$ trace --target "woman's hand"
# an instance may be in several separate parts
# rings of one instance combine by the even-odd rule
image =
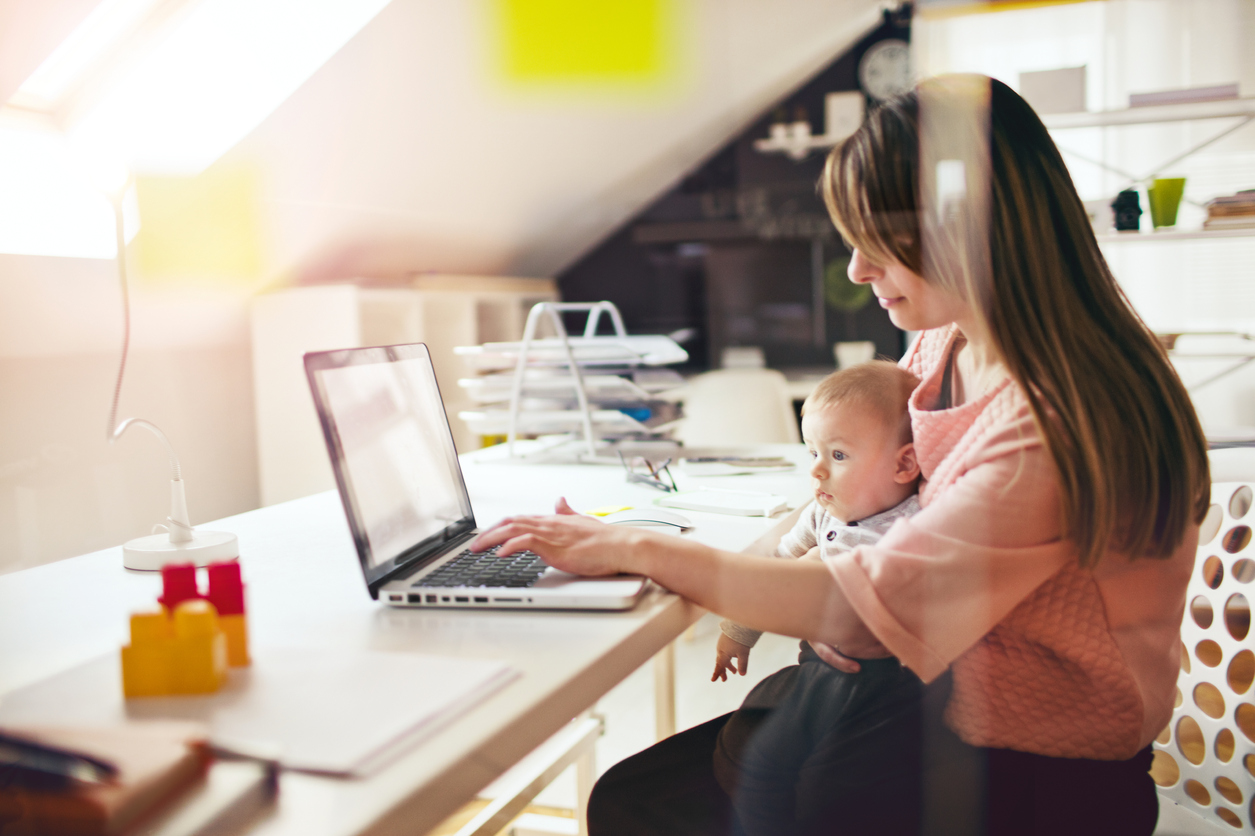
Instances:
[[[860,664],[853,658],[840,651],[836,646],[815,641],[809,641],[810,646],[824,662],[843,672],[854,674],[861,670]],[[887,649],[872,637],[857,646],[846,645],[846,649],[859,658],[879,658],[893,656]],[[820,557],[820,550],[816,545],[799,559],[819,561]]]
[[[524,516],[507,518],[477,536],[468,547],[479,552],[501,543],[500,555],[504,556],[527,549],[539,555],[551,566],[575,574],[590,576],[610,575],[630,570],[628,565],[641,544],[637,542],[641,532],[624,527],[609,525],[575,511],[561,497],[556,504],[554,516]]]
[[[836,646],[810,640],[809,644],[819,657],[825,662],[841,671],[852,674],[860,671],[861,667],[857,660],[839,650]],[[860,644],[856,647],[843,644],[843,648],[858,658],[869,659],[888,658],[894,655],[882,644],[873,638],[869,638],[866,642]]]
[[[809,641],[808,643],[818,656],[825,662],[838,670],[846,673],[857,674],[862,668],[857,661],[839,652],[835,646],[819,642]]]

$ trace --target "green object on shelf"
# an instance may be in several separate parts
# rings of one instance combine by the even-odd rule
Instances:
[[[836,310],[852,313],[864,308],[871,300],[873,294],[869,284],[857,284],[849,280],[847,273],[850,256],[841,256],[830,261],[826,266],[824,278],[825,298],[828,305]]]
[[[1179,206],[1183,192],[1185,182],[1185,178],[1156,178],[1147,189],[1148,200],[1153,226],[1158,228],[1175,226]]]

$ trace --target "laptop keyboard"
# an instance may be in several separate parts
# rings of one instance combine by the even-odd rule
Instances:
[[[503,558],[497,556],[500,545],[483,552],[464,551],[432,573],[415,582],[412,587],[487,587],[528,588],[535,584],[548,567],[541,557],[529,551],[518,552]]]

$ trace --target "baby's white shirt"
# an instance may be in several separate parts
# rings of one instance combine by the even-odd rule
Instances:
[[[804,509],[794,527],[782,537],[774,556],[780,558],[798,559],[818,544],[821,558],[825,558],[832,554],[849,551],[861,545],[870,545],[879,541],[897,520],[912,516],[920,510],[918,495],[913,494],[898,505],[855,522],[848,524],[827,513],[817,502],[813,501]],[[750,647],[755,646],[762,632],[726,619],[720,623],[721,632],[737,642]]]

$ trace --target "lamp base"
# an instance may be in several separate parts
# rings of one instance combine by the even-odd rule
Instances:
[[[192,563],[199,567],[214,562],[233,559],[239,556],[238,539],[236,535],[225,532],[195,530],[190,541],[172,544],[168,533],[160,533],[134,539],[123,545],[123,566],[128,569],[144,571],[158,571],[165,565],[176,563]]]

